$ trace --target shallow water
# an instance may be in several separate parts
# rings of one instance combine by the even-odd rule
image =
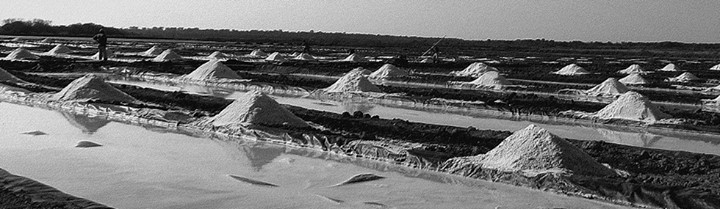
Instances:
[[[584,140],[594,140],[633,146],[667,150],[675,150],[720,155],[720,135],[698,134],[676,132],[664,132],[641,130],[636,131],[628,130],[616,130],[609,128],[593,127],[578,125],[562,125],[540,124],[538,125],[561,137]],[[283,97],[273,96],[279,103],[292,105],[310,109],[338,113],[360,111],[364,113],[390,119],[397,118],[417,122],[464,127],[472,126],[479,129],[484,129],[514,131],[522,129],[533,122],[524,121],[476,117],[449,113],[429,112],[364,103],[346,103],[334,101],[322,101],[309,98]],[[180,91],[192,94],[207,95],[232,99],[241,96],[244,92],[219,89],[196,85],[186,84],[169,85],[162,83],[153,83],[138,81],[111,81],[115,83],[127,84],[167,91]]]
[[[432,172],[422,171],[360,159],[340,160],[324,160],[329,154],[275,145],[244,141],[232,141],[197,137],[168,132],[156,132],[137,126],[74,115],[70,115],[54,111],[0,102],[0,167],[13,173],[37,180],[67,193],[118,208],[375,208],[383,204],[389,208],[547,208],[618,208],[619,206],[506,185],[474,180]],[[386,178],[373,181],[337,187],[332,186],[360,173],[372,173]],[[228,175],[233,175],[278,185],[278,187],[261,186],[237,180]],[[92,141],[104,146],[91,148],[75,148],[76,143],[83,140]],[[412,177],[391,170],[405,170],[423,178]],[[21,133],[38,130],[48,134],[36,136]],[[377,170],[359,165],[373,165],[384,169]],[[462,183],[444,183],[440,182],[466,182]]]

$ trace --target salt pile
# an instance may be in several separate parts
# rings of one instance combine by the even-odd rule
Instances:
[[[355,53],[351,54],[345,58],[339,61],[348,62],[360,62],[364,61],[364,57],[360,56]]]
[[[219,60],[213,59],[203,64],[197,68],[189,74],[182,76],[181,79],[198,80],[204,81],[207,80],[230,79],[241,79],[241,77],[237,75],[234,71],[225,65]]]
[[[697,80],[701,80],[698,77],[688,72],[686,72],[676,77],[666,79],[668,80],[666,81],[673,82],[688,82]]]
[[[603,119],[621,119],[633,121],[649,122],[652,123],[664,118],[669,118],[670,115],[663,113],[644,96],[634,91],[629,91],[622,95],[616,100],[594,114],[594,116]]]
[[[311,55],[307,53],[302,53],[298,55],[293,58],[293,59],[300,60],[315,60],[315,58]]]
[[[421,59],[420,63],[434,63],[434,60],[430,58],[426,58],[422,60]]]
[[[482,62],[475,62],[466,67],[464,70],[451,72],[451,75],[459,76],[478,77],[482,75],[484,73],[490,71],[498,71],[496,68],[489,66]]]
[[[719,64],[717,65],[716,65],[710,68],[710,70],[719,70],[720,72],[720,64]]]
[[[156,62],[161,62],[177,60],[181,59],[183,58],[170,49],[168,49],[164,51],[159,55],[152,60]]]
[[[605,95],[612,96],[623,94],[629,91],[629,90],[624,84],[620,83],[617,79],[613,78],[608,78],[600,84],[593,87],[592,88],[585,91],[587,94],[597,96]]]
[[[363,75],[369,75],[373,72],[371,71],[361,67],[356,67],[358,68],[355,68],[346,74],[357,72],[361,73]]]
[[[619,82],[628,85],[643,85],[649,83],[643,77],[636,73],[634,73],[620,79],[619,78]]]
[[[617,73],[622,74],[645,74],[648,72],[644,70],[638,64],[634,64],[623,70],[618,71]]]
[[[670,63],[671,64],[668,64],[662,68],[657,70],[658,71],[680,71],[674,64]]]
[[[131,103],[137,101],[136,99],[119,90],[104,82],[102,78],[92,75],[87,75],[73,81],[59,92],[50,96],[49,100],[54,101],[93,101],[116,102],[126,102]]]
[[[480,87],[488,87],[496,89],[501,89],[503,86],[511,84],[505,78],[496,71],[489,71],[487,72],[482,74],[481,76],[474,80],[467,83]]]
[[[13,42],[18,42],[23,40],[19,37],[16,37],[11,40]]]
[[[527,174],[554,173],[574,174],[600,176],[616,175],[615,171],[604,166],[596,161],[590,156],[582,150],[576,147],[567,141],[553,134],[546,130],[532,124],[527,127],[514,133],[505,139],[496,147],[485,154],[469,157],[464,163],[478,164],[483,168],[492,169],[507,172],[523,172]],[[456,165],[453,167],[459,167],[463,165]]]
[[[149,49],[145,51],[140,53],[143,56],[155,56],[159,55],[164,51],[157,46],[154,46]]]
[[[53,41],[51,38],[46,38],[40,41],[38,42],[41,43],[49,43]]]
[[[260,92],[256,91],[250,91],[238,98],[218,114],[208,119],[206,123],[215,126],[230,126],[237,125],[244,126],[252,124],[261,125],[282,125],[294,127],[308,127],[307,123],[276,102],[275,100]]]
[[[571,75],[569,76],[577,75],[581,75],[590,74],[588,71],[581,67],[575,64],[570,64],[553,73],[555,74],[562,75]]]
[[[26,82],[22,80],[11,74],[4,69],[0,67],[0,81],[7,82],[22,83],[26,83]]]
[[[72,52],[72,50],[63,44],[59,44],[50,50],[51,51],[46,52],[46,54],[51,55],[66,54]]]
[[[282,62],[288,60],[285,57],[278,52],[273,52],[266,58],[265,59],[266,61],[277,62]]]
[[[214,52],[210,54],[207,58],[210,59],[225,59],[230,58],[227,55],[219,51],[214,51]]]
[[[256,49],[254,50],[250,53],[250,56],[255,57],[265,57],[269,55],[260,49]]]
[[[401,77],[409,75],[410,74],[406,71],[395,66],[391,64],[385,64],[382,66],[377,70],[369,75],[369,78],[374,79],[383,79],[390,78]]]
[[[2,59],[7,60],[34,60],[39,59],[39,57],[27,50],[23,48],[17,48],[4,58]]]
[[[361,71],[357,71],[353,70],[342,77],[333,84],[322,91],[329,92],[382,92],[378,87],[374,85],[363,75]]]

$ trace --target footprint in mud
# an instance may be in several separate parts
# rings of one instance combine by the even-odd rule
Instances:
[[[85,148],[98,147],[103,146],[99,144],[94,142],[88,141],[81,141],[74,147],[81,148]]]
[[[229,175],[230,177],[240,181],[254,185],[262,186],[275,187],[280,187],[277,185],[273,184],[256,180],[251,179],[243,177],[233,175]]]
[[[346,185],[360,183],[382,179],[385,177],[375,175],[373,174],[359,174],[357,175],[356,175],[347,180],[346,181],[336,185],[334,186],[341,186]]]
[[[23,134],[37,136],[43,135],[47,135],[47,133],[41,131],[37,131],[38,130],[34,131],[26,132],[22,133]]]

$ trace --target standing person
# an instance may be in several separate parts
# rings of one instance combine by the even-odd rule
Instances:
[[[107,61],[107,49],[106,51],[107,43],[107,37],[103,29],[100,29],[98,33],[93,38],[98,44],[98,52],[99,54],[98,59],[102,60],[103,61]]]

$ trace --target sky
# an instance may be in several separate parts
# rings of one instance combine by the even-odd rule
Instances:
[[[544,39],[568,41],[636,41],[649,42],[664,41],[720,43],[720,0],[714,0],[514,0],[302,0],[3,0],[0,4],[0,19],[15,18],[51,20],[56,25],[90,22],[113,27],[190,27],[220,29],[255,30],[319,31],[436,37],[446,36],[456,38],[480,40],[489,39],[513,40],[518,39]]]

